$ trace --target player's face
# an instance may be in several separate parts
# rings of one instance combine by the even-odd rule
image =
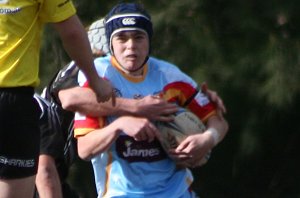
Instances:
[[[142,71],[142,67],[139,71],[134,71],[139,68],[144,62],[149,52],[149,40],[147,34],[143,32],[139,31],[123,31],[113,36],[112,41],[113,53],[119,63],[127,73],[134,75],[140,75]]]

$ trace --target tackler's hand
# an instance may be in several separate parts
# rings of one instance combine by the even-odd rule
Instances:
[[[168,122],[173,120],[173,114],[178,111],[178,107],[176,104],[167,102],[167,101],[160,96],[158,95],[150,95],[146,96],[141,99],[137,100],[136,109],[136,114],[139,116],[146,117],[153,121],[157,121]]]
[[[212,90],[208,89],[208,86],[206,82],[205,82],[201,84],[201,88],[202,92],[208,96],[212,102],[213,102],[217,105],[218,111],[218,112],[223,114],[227,112],[227,111],[222,99],[218,96],[217,92]]]

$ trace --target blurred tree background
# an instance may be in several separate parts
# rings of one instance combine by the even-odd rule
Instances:
[[[300,149],[300,127],[296,124],[299,122],[300,100],[300,17],[299,13],[300,1],[292,0],[267,0],[263,1],[253,0],[162,0],[156,1],[150,0],[138,1],[142,2],[152,16],[155,31],[152,47],[152,54],[158,58],[162,58],[174,63],[200,83],[206,81],[211,89],[216,90],[223,99],[228,111],[225,116],[230,125],[230,130],[224,141],[215,149],[208,164],[204,166],[193,170],[195,176],[194,189],[204,198],[300,198],[300,160],[297,153]],[[58,69],[69,61],[55,33],[47,26],[45,33],[43,47],[41,53],[41,75],[42,81],[40,89],[46,84]],[[78,161],[71,169],[70,180],[81,193],[83,197],[95,197],[95,186],[89,162]],[[120,1],[88,0],[74,0],[80,18],[86,26],[95,20],[105,15],[113,5]]]

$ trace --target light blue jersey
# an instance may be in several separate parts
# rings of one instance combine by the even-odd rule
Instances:
[[[137,141],[123,132],[107,151],[98,155],[92,159],[96,185],[99,197],[105,197],[156,198],[164,198],[168,197],[177,198],[193,197],[189,190],[190,186],[193,181],[193,177],[190,170],[185,168],[179,170],[174,162],[169,158],[162,148],[158,140],[150,142],[144,141]],[[96,59],[95,64],[99,76],[104,77],[109,80],[115,89],[117,97],[132,98],[138,99],[148,95],[154,95],[160,93],[166,94],[169,101],[177,102],[179,104],[183,103],[187,98],[195,92],[197,85],[192,79],[183,73],[175,66],[171,64],[151,57],[148,61],[144,69],[144,76],[138,79],[127,76],[118,69],[118,66],[112,66],[113,61],[110,56]],[[215,111],[213,106],[205,95],[199,93],[191,104],[200,118],[205,119]],[[75,133],[82,128],[88,128],[92,130],[98,126],[92,125],[90,121],[99,122],[97,118],[93,118],[76,113],[75,120]],[[79,82],[82,86],[86,83],[86,79],[82,73],[79,76]],[[108,123],[112,122],[116,117],[107,117]]]

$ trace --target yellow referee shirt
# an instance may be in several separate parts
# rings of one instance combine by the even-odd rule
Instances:
[[[71,0],[0,0],[0,87],[38,86],[39,82],[39,60],[41,36],[43,24],[49,22],[57,22],[65,20],[76,13],[75,8]]]

